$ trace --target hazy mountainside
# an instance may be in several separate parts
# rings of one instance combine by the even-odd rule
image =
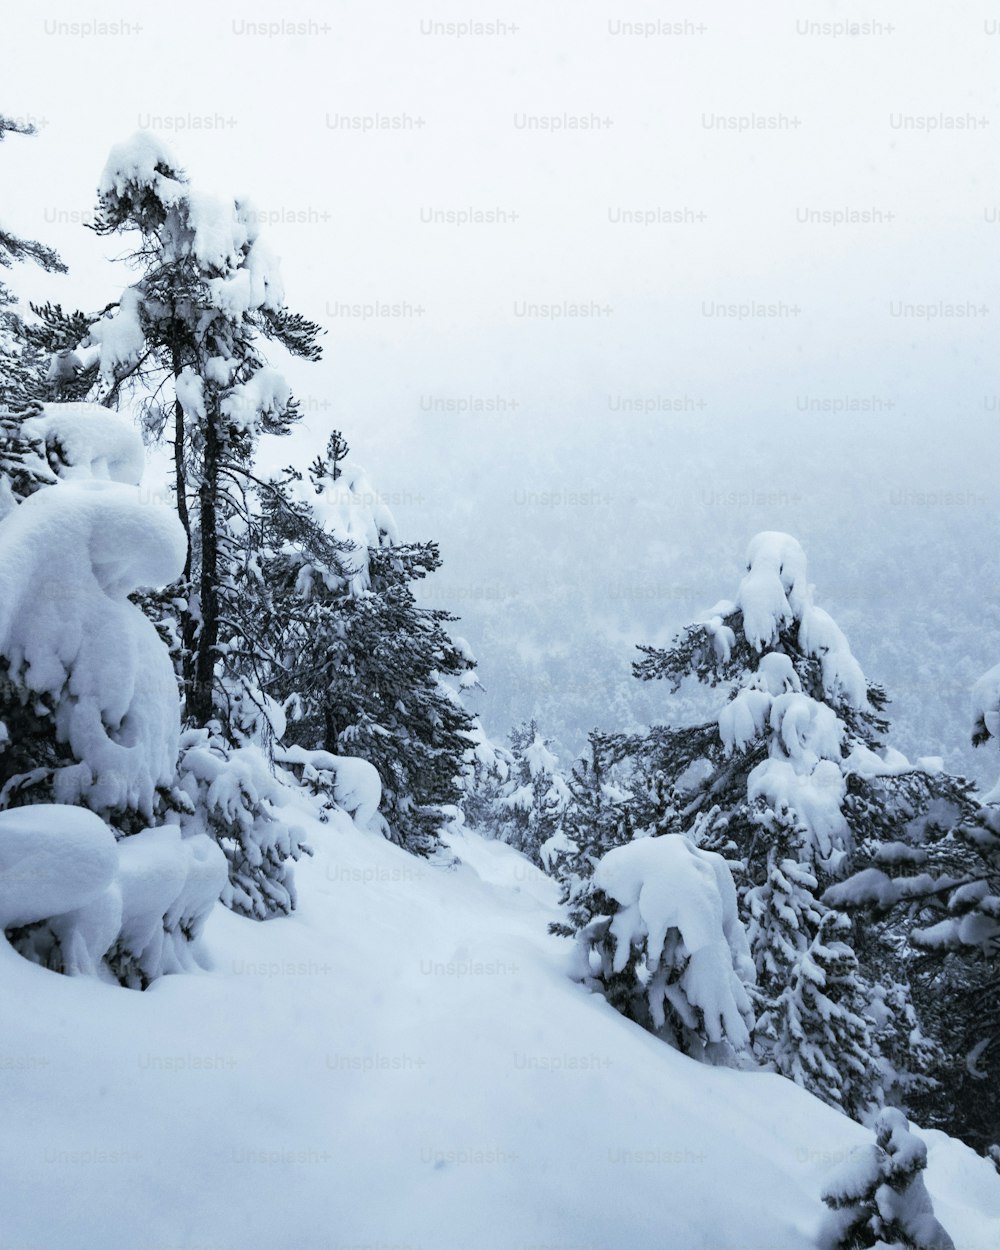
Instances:
[[[995,623],[1000,612],[997,494],[990,465],[991,415],[985,411],[934,441],[919,442],[899,410],[891,414],[800,415],[783,421],[720,424],[698,414],[609,415],[602,429],[589,420],[547,427],[535,439],[528,417],[477,419],[475,464],[464,473],[469,492],[448,490],[449,465],[429,464],[421,474],[420,517],[401,500],[407,525],[439,534],[446,564],[424,589],[425,599],[452,607],[481,662],[483,720],[494,734],[531,715],[567,751],[578,751],[590,727],[622,728],[671,715],[665,692],[630,677],[636,643],[664,643],[734,582],[750,536],[771,527],[796,535],[806,551],[818,602],[839,620],[866,672],[888,689],[894,742],[911,756],[942,755],[948,767],[992,783],[997,768],[990,753],[971,749],[969,690],[1000,652]],[[435,443],[461,437],[457,418],[452,428],[435,429]],[[527,438],[532,455],[502,455]],[[382,481],[394,478],[395,457],[390,449]]]

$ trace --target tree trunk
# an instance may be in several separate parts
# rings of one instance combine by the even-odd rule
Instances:
[[[185,716],[192,716],[192,688],[195,676],[194,669],[194,647],[196,631],[196,624],[190,608],[192,552],[190,519],[187,498],[186,470],[184,460],[186,435],[184,421],[184,411],[180,400],[175,398],[174,417],[174,442],[173,449],[175,477],[176,509],[186,537],[187,545],[183,576],[184,594],[189,606],[184,610],[181,620],[182,658],[182,673],[185,696]],[[172,371],[176,383],[182,368],[178,349],[174,347],[172,358]]]
[[[194,648],[194,680],[189,701],[189,716],[197,725],[205,725],[212,717],[214,706],[214,675],[219,627],[218,567],[218,491],[220,444],[217,413],[210,412],[206,423],[203,474],[199,490],[199,509],[201,560],[199,580],[200,602],[200,622]]]

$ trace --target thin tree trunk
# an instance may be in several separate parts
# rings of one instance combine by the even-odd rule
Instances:
[[[185,455],[186,436],[183,407],[179,399],[175,398],[174,419],[174,453],[176,509],[186,537],[187,545],[183,576],[185,598],[189,603],[191,591],[192,548],[190,519],[187,498]],[[182,673],[185,696],[185,715],[192,715],[192,686],[194,679],[194,648],[196,625],[189,605],[183,612],[181,621],[182,657]],[[172,359],[172,369],[175,383],[181,371],[179,351],[174,347]]]
[[[199,580],[200,602],[200,621],[194,653],[194,683],[189,706],[192,720],[202,726],[211,719],[213,711],[214,675],[219,628],[218,568],[218,488],[220,444],[216,413],[209,413],[206,423],[203,474],[199,492],[199,507],[201,562]]]

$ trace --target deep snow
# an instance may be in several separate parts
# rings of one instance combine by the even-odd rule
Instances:
[[[417,860],[338,814],[326,825],[306,819],[315,857],[298,865],[299,909],[290,917],[258,924],[216,907],[204,932],[214,971],[161,978],[145,994],[49,973],[0,944],[0,983],[7,1009],[0,1052],[5,1130],[0,1136],[0,1246],[7,1250],[345,1250],[349,1247],[500,1250],[806,1250],[822,1218],[822,1185],[852,1147],[870,1143],[870,1134],[780,1077],[700,1066],[642,1031],[566,976],[572,944],[545,932],[555,910],[555,884],[510,848],[463,831],[449,838],[459,862],[450,868]],[[961,1250],[988,1250],[1000,1243],[1000,1181],[990,1164],[941,1134],[929,1131],[927,1185],[939,1217]]]

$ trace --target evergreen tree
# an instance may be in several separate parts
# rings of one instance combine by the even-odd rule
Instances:
[[[570,791],[546,740],[540,735],[536,722],[532,720],[510,730],[509,763],[505,780],[498,786],[493,805],[492,822],[495,835],[540,865],[542,846],[559,833],[563,815],[570,800]]]
[[[101,180],[94,229],[102,236],[139,236],[129,260],[140,276],[90,329],[90,340],[101,348],[100,399],[110,406],[137,395],[145,428],[159,435],[171,424],[176,508],[190,543],[180,624],[186,716],[192,725],[207,726],[214,718],[225,721],[231,695],[225,684],[240,681],[240,649],[221,644],[241,605],[240,570],[248,538],[244,501],[253,484],[253,457],[261,434],[286,434],[299,414],[288,385],[261,353],[261,342],[276,343],[293,355],[316,361],[318,326],[285,307],[277,265],[258,236],[252,212],[243,203],[214,201],[194,191],[170,154],[147,133],[113,150]]]
[[[954,1250],[954,1242],[935,1217],[921,1174],[927,1163],[926,1145],[910,1131],[906,1117],[896,1108],[885,1108],[875,1120],[876,1144],[855,1152],[838,1169],[825,1188],[822,1197],[830,1210],[820,1232],[820,1250],[869,1250],[874,1247],[892,1247],[907,1250]]]
[[[974,804],[962,793],[922,814],[918,810],[896,839],[865,847],[867,858],[857,857],[857,871],[827,892],[834,905],[883,924],[890,924],[905,942],[919,1018],[938,1044],[930,1058],[934,1087],[917,1092],[910,1103],[926,1123],[958,1135],[984,1153],[1000,1140],[1000,980],[996,958],[1000,950],[1000,785]],[[1000,707],[1000,669],[992,669],[974,689],[973,743],[980,745],[997,735]]]
[[[844,969],[851,961],[844,948],[852,945],[859,964],[843,1023],[848,1032],[863,1025],[876,982],[882,982],[879,1031],[886,1040],[903,1027],[885,1016],[904,997],[910,969],[895,934],[883,926],[849,932],[830,912],[835,903],[820,900],[826,887],[850,873],[859,855],[949,801],[962,802],[965,784],[922,766],[914,767],[885,744],[885,691],[866,680],[840,629],[813,601],[801,547],[786,534],[764,533],[750,543],[746,574],[733,601],[723,600],[665,650],[646,647],[634,671],[642,680],[665,679],[674,693],[697,683],[705,696],[721,692],[711,716],[692,724],[661,724],[619,741],[617,750],[628,771],[634,826],[656,834],[686,831],[700,847],[722,853],[731,865],[761,982],[756,1001],[766,1025],[758,1034],[757,1053],[837,1105],[861,1108],[874,1097],[872,1065],[861,1072],[811,1011],[794,1016],[779,970],[806,995],[808,976],[816,962],[808,953],[828,949],[819,934],[824,924],[838,931],[836,967]],[[820,1048],[826,1064],[840,1074],[840,1091],[816,1075],[825,1070],[813,1052],[796,1062],[795,1046]],[[878,1056],[870,1034],[855,1039]]]
[[[552,923],[550,930],[563,936],[574,936],[585,928],[603,905],[603,900],[595,898],[593,875],[598,863],[609,850],[631,841],[634,830],[632,814],[633,795],[619,783],[616,766],[620,756],[620,740],[612,735],[603,735],[595,731],[589,735],[589,753],[577,760],[568,780],[569,797],[556,835],[540,848],[540,856],[545,869],[561,883],[561,903],[566,907],[568,923]]]
[[[732,1063],[747,1052],[754,1021],[747,989],[754,976],[744,929],[737,915],[735,887],[722,857],[699,849],[681,834],[640,838],[610,850],[596,866],[590,900],[593,916],[578,932],[578,977],[601,991],[620,1012],[690,1056],[711,1062]]]
[[[0,409],[22,409],[41,399],[50,397],[46,391],[45,382],[48,366],[42,352],[29,336],[15,296],[4,281],[0,278]],[[48,272],[66,273],[66,267],[54,250],[36,241],[25,239],[9,231],[0,224],[0,266],[9,269],[14,263],[29,260]],[[30,136],[37,134],[35,128],[0,114],[0,143],[8,133]]]
[[[475,661],[465,645],[450,638],[446,626],[456,619],[445,611],[418,606],[411,586],[440,567],[440,557],[435,543],[400,544],[393,521],[358,467],[346,463],[347,445],[338,433],[332,434],[326,457],[318,457],[309,472],[314,494],[311,506],[300,499],[275,511],[270,521],[271,549],[261,562],[264,583],[272,588],[274,635],[267,650],[275,661],[267,686],[269,693],[292,710],[286,739],[304,747],[363,758],[375,767],[382,781],[382,812],[392,837],[414,853],[429,854],[437,847],[446,807],[461,802],[475,722],[460,700],[460,690],[475,683]],[[293,483],[285,483],[289,499],[295,499]]]
[[[183,740],[181,765],[172,803],[184,820],[211,827],[226,852],[231,875],[227,901],[236,908],[258,916],[289,910],[295,899],[285,861],[306,850],[298,830],[274,814],[280,802],[257,768],[273,769],[269,756],[278,710],[259,687],[259,634],[249,628],[262,614],[263,584],[259,574],[260,514],[250,503],[257,481],[252,462],[261,435],[286,433],[299,414],[286,382],[265,360],[260,345],[269,341],[304,359],[318,359],[317,326],[285,307],[277,265],[258,236],[253,214],[244,203],[217,201],[195,192],[169,153],[151,135],[141,134],[113,150],[101,180],[95,230],[99,235],[137,238],[128,259],[139,276],[89,327],[84,345],[99,349],[99,373],[94,395],[110,408],[135,399],[146,431],[157,438],[170,426],[176,507],[188,544],[182,579],[159,594],[142,596],[143,606],[170,645],[177,665],[186,722],[195,738]],[[82,315],[38,310],[50,336],[70,338]],[[236,804],[212,802],[222,792],[241,796]],[[226,775],[211,787],[204,778],[220,770]]]

